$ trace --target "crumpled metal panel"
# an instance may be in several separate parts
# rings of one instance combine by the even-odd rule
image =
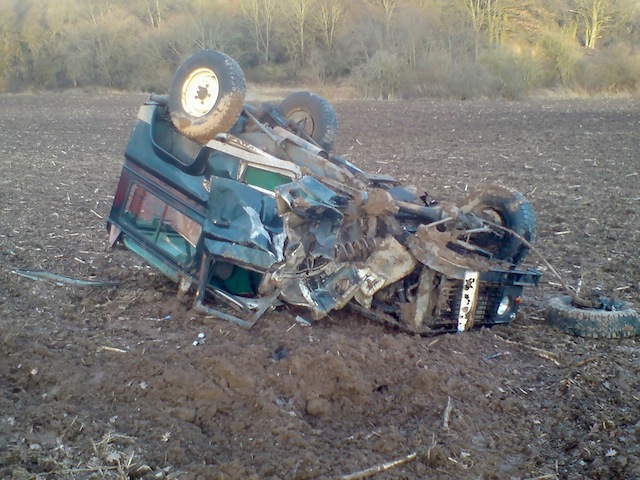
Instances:
[[[362,305],[369,308],[374,294],[381,289],[407,276],[416,266],[417,262],[413,256],[392,236],[388,236],[375,242],[376,247],[372,254],[365,262],[365,266],[358,271],[361,279],[361,283],[359,291],[355,295],[356,300]]]
[[[416,328],[426,325],[430,322],[435,307],[437,307],[439,284],[436,279],[436,272],[428,268],[423,268],[420,275],[418,290],[415,301],[415,309],[410,318],[405,319],[408,324]]]
[[[260,250],[255,248],[249,247],[235,243],[225,242],[217,240],[205,239],[205,248],[210,254],[233,262],[241,266],[248,267],[252,269],[258,267],[264,270],[269,269],[276,261],[276,257],[270,252]]]
[[[209,253],[221,256],[247,266],[258,266],[265,270],[284,258],[283,249],[283,227],[281,218],[268,214],[274,209],[264,205],[264,201],[275,201],[256,192],[245,185],[230,179],[212,176],[208,218],[204,225],[205,247]]]
[[[447,246],[450,242],[454,243],[460,232],[441,232],[434,228],[427,225],[420,225],[414,235],[407,242],[409,249],[416,259],[426,266],[451,278],[463,280],[468,270],[479,271],[490,270],[495,264],[477,257],[465,256],[459,254]]]
[[[354,298],[362,305],[369,307],[376,292],[408,275],[418,263],[399,241],[389,235],[383,238],[372,238],[374,230],[364,225],[372,218],[366,215],[352,216],[347,215],[359,200],[337,192],[312,177],[304,177],[298,181],[279,187],[276,191],[276,199],[280,215],[284,218],[284,225],[288,239],[285,255],[287,260],[270,273],[267,281],[281,290],[281,297],[288,303],[306,306],[311,310],[314,318],[321,318],[331,311],[343,307]],[[381,205],[389,202],[385,197]],[[387,207],[379,209],[387,213]]]
[[[303,245],[306,254],[312,259],[322,257],[328,259],[333,259],[337,244],[339,231],[343,225],[344,216],[343,211],[348,206],[349,200],[346,196],[336,193],[312,177],[303,177],[298,181],[279,187],[276,191],[276,201],[279,214],[283,218],[288,240],[286,255],[290,255],[290,251],[299,244]]]
[[[342,220],[343,215],[341,211],[347,207],[349,200],[346,196],[337,193],[324,185],[313,177],[305,176],[299,180],[279,187],[276,192],[276,196],[278,209],[281,215],[286,214],[290,211],[303,218],[322,221],[328,221],[334,223]]]

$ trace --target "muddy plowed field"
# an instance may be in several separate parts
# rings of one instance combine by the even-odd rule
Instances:
[[[545,271],[541,286],[529,290],[518,318],[510,326],[429,338],[399,333],[342,311],[309,328],[295,322],[296,313],[285,308],[267,314],[249,331],[204,315],[176,300],[176,286],[123,249],[106,250],[106,220],[122,162],[122,154],[144,95],[47,94],[0,97],[0,479],[41,479],[166,478],[177,479],[325,479],[330,478],[435,479],[640,479],[640,340],[581,339],[559,332],[544,323],[544,302],[560,293],[558,282],[533,253],[524,264]],[[388,173],[442,200],[455,200],[484,182],[516,187],[530,199],[538,215],[538,250],[571,285],[600,286],[610,295],[640,304],[640,99],[548,99],[516,102],[335,102],[342,129],[336,151],[369,171]],[[39,269],[76,278],[119,282],[117,286],[98,287],[29,279],[16,274],[17,269]]]

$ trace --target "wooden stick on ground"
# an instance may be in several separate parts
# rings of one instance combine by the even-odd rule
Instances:
[[[561,363],[557,360],[556,355],[551,352],[535,347],[522,343],[507,339],[499,335],[495,334],[496,337],[502,339],[505,343],[521,346],[526,348],[532,351],[537,355],[542,358],[552,361],[556,366],[561,367]]]
[[[415,459],[417,456],[417,452],[413,452],[408,455],[392,461],[372,467],[350,474],[342,476],[340,480],[355,480],[364,478],[369,477],[378,473],[386,471],[390,469],[408,462]]]
[[[99,348],[98,346],[97,352],[108,351],[108,352],[123,353],[127,353],[127,351],[119,348],[107,346],[100,346]]]
[[[452,408],[451,396],[448,396],[446,408],[445,408],[443,416],[443,429],[448,431],[449,429],[449,420]]]
[[[340,477],[343,480],[355,480],[365,478],[390,469],[408,462],[415,459],[420,454],[425,454],[425,449],[423,448],[411,453],[404,457],[356,472]],[[432,441],[430,446],[426,450],[426,455],[428,461],[431,457],[431,453],[437,444],[435,434],[432,435]],[[448,407],[450,406],[450,396],[449,398]]]
[[[598,357],[592,357],[585,359],[568,366],[570,368],[576,368],[581,367],[598,360]]]

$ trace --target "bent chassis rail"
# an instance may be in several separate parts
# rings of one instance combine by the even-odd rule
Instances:
[[[248,328],[269,308],[281,302],[305,307],[316,320],[348,305],[368,317],[418,332],[467,330],[477,326],[511,322],[515,315],[525,286],[537,285],[541,273],[491,259],[490,254],[467,242],[471,234],[488,228],[478,217],[461,214],[453,205],[427,205],[409,188],[403,187],[391,177],[370,175],[278,125],[259,122],[247,109],[232,129],[203,145],[185,138],[171,125],[166,107],[153,100],[142,106],[125,155],[125,161],[108,222],[111,245],[119,241],[179,284],[182,294],[197,286],[196,302],[201,310]],[[213,300],[239,311],[237,317],[212,306]]]

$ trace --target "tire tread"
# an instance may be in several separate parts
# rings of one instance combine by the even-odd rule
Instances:
[[[179,67],[174,76],[169,94],[169,112],[174,126],[184,135],[201,143],[206,143],[219,133],[226,132],[234,125],[243,109],[246,90],[245,78],[241,67],[235,60],[222,52],[207,50],[203,50],[192,55]],[[182,85],[185,76],[194,69],[205,65],[215,71],[220,81],[220,96],[214,107],[207,115],[197,118],[192,117],[182,110],[180,100]]]
[[[628,302],[622,302],[622,309],[615,311],[575,308],[571,303],[571,298],[565,295],[551,298],[547,304],[546,313],[546,319],[547,323],[566,333],[587,338],[626,338],[640,334],[640,321],[637,313]]]
[[[315,93],[306,91],[293,92],[280,103],[279,107],[284,117],[288,117],[291,112],[297,109],[306,111],[312,116],[315,126],[311,136],[316,143],[322,148],[327,151],[331,151],[337,140],[339,127],[337,115],[332,105],[323,97]]]

